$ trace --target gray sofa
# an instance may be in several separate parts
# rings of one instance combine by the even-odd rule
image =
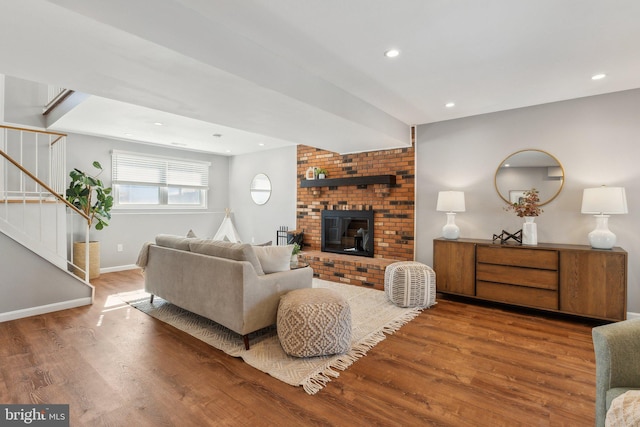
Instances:
[[[152,295],[156,295],[182,308],[212,320],[243,336],[245,348],[249,349],[249,334],[276,323],[276,315],[280,297],[291,290],[312,287],[313,270],[309,267],[288,270],[290,250],[281,271],[265,273],[256,253],[259,249],[250,245],[165,235],[158,235],[155,244],[148,244],[142,251],[138,264],[144,268],[145,280],[145,290]],[[282,265],[282,251],[286,251],[286,247],[269,247],[266,254],[279,254]],[[263,255],[263,263],[274,271],[273,260],[265,260]]]
[[[596,426],[601,427],[605,426],[606,415],[614,399],[629,390],[640,389],[640,319],[632,319],[593,328],[592,335],[595,353],[596,369]]]

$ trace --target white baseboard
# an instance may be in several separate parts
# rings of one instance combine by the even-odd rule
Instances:
[[[4,313],[0,313],[0,322],[2,322],[19,319],[42,314],[88,305],[92,304],[92,297],[86,297],[73,300],[40,306],[27,308]]]
[[[122,271],[137,269],[141,268],[134,264],[130,264],[132,265],[124,265],[111,267],[103,268],[100,269],[100,273],[108,273]]]
[[[627,319],[635,319],[640,318],[640,313],[631,312],[627,312]]]

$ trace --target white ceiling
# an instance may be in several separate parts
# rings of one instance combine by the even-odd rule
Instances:
[[[23,0],[3,3],[0,18],[0,73],[36,81],[55,84],[93,95],[53,125],[56,129],[164,144],[176,143],[189,149],[232,155],[300,143],[343,153],[409,145],[409,126],[640,87],[640,2],[636,0],[312,0]],[[392,47],[402,51],[396,59],[384,58],[383,52]],[[592,74],[607,73],[607,78],[593,82]],[[444,108],[446,102],[455,102],[455,108]]]

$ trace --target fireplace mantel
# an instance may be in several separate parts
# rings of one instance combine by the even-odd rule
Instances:
[[[322,179],[313,179],[311,180],[301,179],[301,188],[321,187],[344,186],[354,186],[376,184],[380,184],[395,185],[396,181],[396,175],[373,175],[371,176],[350,177],[344,178]]]

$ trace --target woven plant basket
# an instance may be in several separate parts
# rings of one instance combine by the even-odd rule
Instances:
[[[96,241],[89,241],[89,279],[94,279],[100,277],[100,242]],[[84,275],[85,265],[85,252],[86,242],[73,242],[73,264],[79,268],[73,268],[73,273],[84,279]]]

